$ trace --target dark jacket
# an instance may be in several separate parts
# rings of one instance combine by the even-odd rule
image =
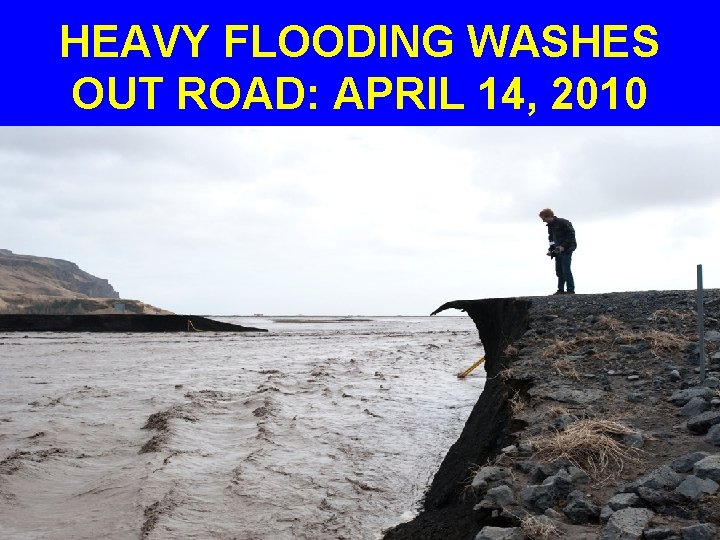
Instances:
[[[550,242],[554,242],[556,247],[561,245],[565,251],[574,251],[577,246],[575,235],[575,231],[572,224],[569,220],[555,216],[552,222],[547,224],[548,230],[548,237]]]

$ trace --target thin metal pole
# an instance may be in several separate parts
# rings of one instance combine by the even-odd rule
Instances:
[[[697,268],[697,311],[698,331],[699,341],[698,345],[700,362],[700,371],[701,381],[705,382],[705,342],[704,319],[703,281],[702,276],[702,265],[698,263]]]

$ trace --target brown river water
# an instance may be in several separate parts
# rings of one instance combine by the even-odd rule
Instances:
[[[238,539],[242,540],[325,539],[376,540],[387,528],[412,517],[442,458],[459,434],[485,383],[482,367],[463,380],[455,376],[484,354],[471,319],[460,317],[291,318],[221,317],[217,319],[271,330],[267,333],[240,334],[205,332],[184,334],[0,333],[0,539]]]

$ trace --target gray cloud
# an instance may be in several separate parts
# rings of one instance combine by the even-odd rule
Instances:
[[[548,205],[577,224],[582,248],[577,261],[585,290],[632,286],[606,270],[606,236],[629,227],[663,234],[662,240],[634,244],[627,255],[639,266],[633,277],[648,275],[672,289],[685,261],[659,259],[656,251],[666,246],[712,265],[715,256],[697,252],[716,242],[720,163],[716,150],[720,141],[719,128],[350,128],[4,128],[0,129],[0,224],[4,247],[17,252],[69,259],[111,282],[122,294],[177,311],[211,313],[427,313],[449,294],[471,297],[543,293],[554,284],[544,253],[545,233],[536,212]]]
[[[542,206],[556,206],[591,217],[626,215],[654,208],[673,208],[679,205],[703,205],[720,197],[720,155],[717,151],[720,141],[720,131],[716,128],[576,128],[499,128],[487,129],[443,128],[439,133],[445,143],[473,154],[473,174],[475,183],[497,193],[498,200],[509,196],[511,202],[503,207],[498,217],[509,211],[514,219],[529,211],[533,217]]]

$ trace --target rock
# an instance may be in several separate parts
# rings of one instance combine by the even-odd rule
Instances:
[[[701,397],[706,399],[710,399],[715,396],[715,392],[708,388],[699,388],[689,388],[677,391],[671,395],[668,401],[678,406],[683,406],[694,397]]]
[[[521,453],[525,454],[529,454],[533,452],[533,448],[530,444],[526,443],[521,443],[518,445],[518,449]]]
[[[615,495],[608,501],[607,505],[614,511],[621,510],[625,508],[634,507],[640,505],[641,501],[637,494],[633,493],[621,493]]]
[[[686,473],[691,471],[696,463],[709,455],[707,452],[701,452],[692,452],[680,457],[673,461],[670,465],[677,473]]]
[[[679,538],[674,530],[669,528],[651,528],[643,530],[643,540],[668,540],[674,537]]]
[[[530,509],[534,509],[543,512],[554,505],[559,499],[564,498],[569,494],[571,486],[571,477],[565,470],[560,472],[547,478],[541,485],[530,485],[520,491],[520,498],[525,506]]]
[[[602,531],[598,540],[640,540],[644,530],[652,518],[655,514],[650,510],[643,508],[626,508],[613,513],[606,526]]]
[[[507,528],[486,526],[475,536],[475,540],[524,540],[524,535],[519,527],[515,527]]]
[[[712,389],[716,389],[720,388],[720,381],[717,377],[711,376],[710,377],[706,377],[706,378],[703,384],[704,386]]]
[[[654,489],[646,487],[642,487],[638,488],[638,496],[646,503],[645,505],[655,508],[656,510],[660,509],[667,510],[667,507],[673,506],[679,504],[681,501],[679,494],[661,489]]]
[[[699,414],[690,418],[687,423],[687,427],[692,433],[699,434],[706,434],[710,427],[720,422],[720,411],[716,410],[709,410],[709,411]]]
[[[631,433],[623,435],[622,439],[623,443],[630,447],[637,448],[642,448],[644,445],[644,439],[641,434],[637,433]]]
[[[546,478],[554,473],[548,464],[528,461],[521,468],[528,476],[528,480],[530,484],[541,484]]]
[[[720,341],[720,332],[719,332],[715,330],[710,330],[705,332],[705,341],[708,342],[715,342]]]
[[[581,490],[573,490],[568,497],[568,502],[563,511],[570,521],[575,524],[583,524],[593,522],[597,522],[600,514],[600,508],[587,499]]]
[[[709,429],[708,432],[704,438],[705,441],[716,446],[720,446],[720,424],[716,424]]]
[[[486,466],[480,468],[473,479],[471,486],[474,491],[481,491],[487,488],[489,483],[501,480],[507,476],[508,476],[509,472],[506,468],[494,466]]]
[[[504,484],[499,486],[489,489],[485,495],[484,499],[480,502],[479,507],[486,509],[497,509],[505,507],[515,503],[515,499],[512,491],[510,487]]]
[[[696,500],[703,495],[712,495],[716,493],[720,487],[716,482],[710,479],[702,479],[693,475],[688,475],[675,489],[676,492],[692,500]]]
[[[693,467],[693,474],[699,477],[699,478],[710,479],[716,482],[720,482],[720,454],[712,454],[696,462]]]
[[[563,430],[569,425],[577,421],[578,417],[574,415],[570,414],[562,414],[553,420],[552,425],[559,430]]]
[[[716,407],[720,406],[720,398],[713,398],[711,401],[711,405],[714,407]]]
[[[510,455],[515,454],[518,452],[518,448],[514,445],[510,445],[501,449],[502,454],[508,454]]]
[[[566,473],[569,468],[574,466],[570,461],[563,459],[558,459],[550,463],[544,463],[533,461],[520,462],[519,465],[520,469],[528,475],[528,479],[531,484],[542,484],[547,477],[554,475],[564,469]]]
[[[572,484],[575,485],[579,484],[583,485],[591,483],[591,479],[589,475],[583,470],[579,468],[571,465],[568,469],[568,473],[570,474]]]
[[[614,512],[610,506],[606,505],[601,508],[600,517],[600,522],[603,523],[607,523],[610,518]]]
[[[563,518],[563,514],[552,508],[549,508],[545,510],[543,514],[547,517],[556,520],[560,520]]]
[[[669,465],[664,465],[651,471],[634,482],[630,486],[631,490],[636,492],[640,487],[655,490],[674,489],[683,480]]]
[[[627,377],[628,382],[629,381],[636,381],[640,380],[640,376],[638,375],[631,375]]]
[[[696,396],[690,399],[681,409],[680,413],[687,417],[693,417],[698,415],[706,411],[710,408],[709,404],[704,398]]]
[[[679,371],[675,369],[670,372],[669,377],[671,381],[676,382],[682,379],[681,375]]]
[[[681,536],[683,540],[715,540],[717,537],[717,529],[714,525],[707,523],[702,523],[683,528],[681,530]]]

